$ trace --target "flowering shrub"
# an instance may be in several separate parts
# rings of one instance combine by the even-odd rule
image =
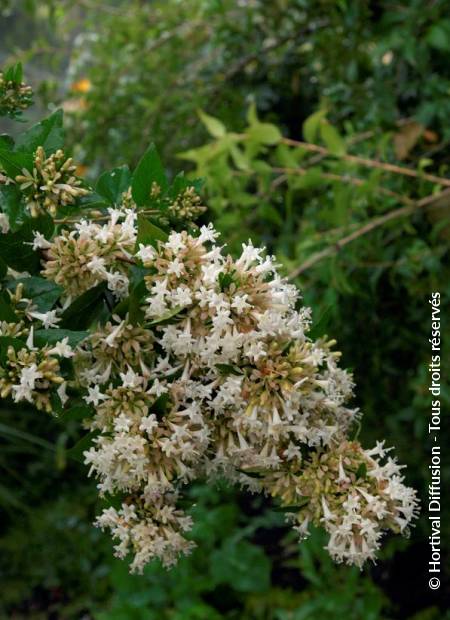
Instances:
[[[0,147],[2,228],[0,247],[2,287],[0,299],[0,398],[31,403],[39,410],[64,418],[82,410],[88,435],[82,441],[84,460],[98,480],[99,493],[109,505],[98,517],[95,524],[112,532],[117,557],[131,556],[131,570],[139,572],[155,557],[168,567],[193,547],[188,534],[193,522],[183,502],[183,488],[193,480],[225,478],[252,491],[269,494],[277,500],[301,538],[307,537],[310,525],[322,526],[329,535],[327,550],[336,561],[361,566],[368,559],[374,559],[384,531],[406,533],[417,512],[416,492],[404,485],[400,467],[381,441],[368,451],[355,439],[361,413],[347,405],[354,389],[351,375],[340,368],[334,340],[311,337],[311,310],[302,306],[298,290],[279,275],[275,259],[248,241],[236,259],[227,254],[211,224],[197,226],[196,219],[205,211],[198,194],[199,184],[178,175],[170,184],[153,145],[148,149],[132,174],[125,166],[102,174],[93,190],[77,177],[75,164],[63,152],[62,115],[58,112],[13,140],[5,140]]]

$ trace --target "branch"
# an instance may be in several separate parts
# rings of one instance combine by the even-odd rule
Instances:
[[[418,172],[410,168],[405,167],[376,160],[363,158],[358,156],[349,154],[337,155],[333,153],[327,148],[311,143],[295,140],[288,138],[282,138],[281,142],[287,145],[302,148],[308,151],[318,153],[327,156],[332,156],[367,167],[372,168],[381,169],[390,172],[406,176],[422,179],[448,187],[450,187],[450,179],[440,177],[426,173]]]
[[[405,206],[373,219],[352,233],[342,238],[332,245],[314,254],[308,259],[289,274],[288,279],[293,279],[320,261],[340,251],[342,248],[356,239],[382,226],[391,220],[406,216],[411,214],[417,210],[430,206],[446,197],[450,197],[450,190],[445,190],[442,192],[428,196],[420,200],[409,206]],[[441,207],[447,204],[445,201],[441,204],[435,205]]]
[[[320,176],[331,181],[337,181],[351,184],[357,186],[362,186],[368,182],[366,180],[346,175],[340,175],[332,173],[319,172]],[[374,191],[391,197],[407,205],[411,205],[415,204],[413,200],[406,196],[383,187],[377,186]],[[303,176],[308,173],[308,169],[302,168],[272,167],[273,172],[282,174],[286,176],[278,177],[287,180],[287,175],[294,175],[292,174]]]

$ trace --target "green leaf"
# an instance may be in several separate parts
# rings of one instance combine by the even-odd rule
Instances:
[[[0,363],[5,364],[7,357],[7,352],[10,346],[16,351],[19,351],[24,348],[26,348],[26,344],[20,339],[7,336],[0,336]]]
[[[31,153],[15,152],[8,150],[4,148],[0,148],[0,165],[9,177],[13,179],[18,175],[21,175],[24,169],[32,172],[33,166],[33,157]]]
[[[10,303],[10,301],[6,291],[1,291],[0,296],[0,321],[5,321],[11,323],[15,323],[19,320],[14,311]]]
[[[307,170],[306,173],[300,176],[291,176],[289,179],[289,184],[292,189],[307,189],[320,186],[324,183],[323,177],[322,170],[319,166],[313,166]]]
[[[346,150],[345,142],[344,141],[336,129],[332,125],[327,122],[320,123],[320,130],[321,136],[327,147],[330,152],[335,155],[340,156],[345,154]]]
[[[38,312],[46,312],[52,309],[55,303],[61,295],[63,290],[60,286],[46,279],[36,276],[30,276],[32,277],[20,278],[9,283],[8,284],[8,288],[13,292],[18,284],[23,284],[23,289],[24,297],[31,299]]]
[[[138,216],[137,222],[138,230],[136,244],[137,249],[139,244],[150,245],[157,247],[157,241],[165,242],[168,238],[168,234],[163,230],[154,224],[148,219],[142,216]]]
[[[10,227],[13,232],[17,230],[22,222],[26,214],[26,210],[22,200],[22,194],[16,185],[0,185],[0,210],[8,216]]]
[[[216,584],[227,584],[234,590],[238,592],[267,592],[270,586],[270,576],[271,564],[261,547],[252,544],[246,541],[227,540],[220,549],[214,550],[210,557],[210,573]]]
[[[319,110],[307,118],[304,122],[302,127],[304,139],[308,142],[315,142],[317,138],[319,130],[319,126],[326,115],[326,110]]]
[[[23,79],[23,68],[20,62],[9,67],[5,72],[5,77],[6,81],[11,81],[16,84],[20,84]]]
[[[83,196],[76,202],[79,206],[79,212],[89,209],[100,209],[105,207],[109,205],[108,201],[101,195],[94,191],[90,191],[88,195]],[[69,215],[74,214],[74,205],[69,205],[66,207],[61,207],[59,212],[65,215]]]
[[[447,19],[439,21],[430,27],[428,31],[426,36],[426,40],[430,46],[440,51],[445,52],[450,51],[450,20]]]
[[[244,171],[250,169],[250,164],[248,159],[241,149],[237,146],[233,145],[230,148],[230,153],[236,167],[240,170]]]
[[[130,322],[134,325],[140,325],[144,322],[145,318],[145,313],[142,307],[142,299],[148,292],[144,278],[139,283],[134,286],[130,294],[129,299],[128,313]]]
[[[63,116],[63,110],[56,110],[52,115],[33,126],[18,137],[16,144],[16,152],[34,153],[39,146],[43,147],[47,156],[64,147]]]
[[[176,306],[166,312],[158,318],[152,321],[151,321],[149,325],[157,325],[171,322],[184,308],[183,306]]]
[[[40,216],[42,217],[31,219],[27,219],[21,227],[15,232],[10,232],[0,236],[0,255],[6,264],[13,269],[20,271],[27,271],[34,274],[40,270],[40,256],[38,252],[33,250],[31,244],[34,238],[33,231],[41,232],[47,238],[51,237],[54,227],[52,219],[48,216]]]
[[[130,278],[129,289],[130,293],[128,297],[120,301],[114,308],[113,313],[123,318],[128,314],[129,321],[135,325],[139,325],[143,323],[146,315],[142,309],[142,298],[149,293],[145,282],[145,277],[153,270],[136,265],[130,265]]]
[[[103,309],[104,303],[104,294],[107,289],[107,283],[103,282],[86,291],[80,296],[65,310],[61,316],[61,328],[67,329],[80,330],[90,326],[99,313]]]
[[[40,447],[53,451],[56,449],[53,444],[37,436],[8,425],[0,423],[0,434],[4,437],[19,439],[39,446]]]
[[[199,178],[195,179],[187,178],[182,170],[181,172],[177,174],[173,180],[172,184],[168,191],[168,198],[174,199],[188,187],[194,187],[196,193],[200,193],[203,185],[203,180]]]
[[[229,364],[225,364],[219,363],[220,364],[215,364],[215,366],[218,370],[221,375],[230,375],[241,376],[244,374],[243,373],[239,368]]]
[[[298,504],[289,506],[283,506],[275,507],[273,510],[277,512],[296,513],[298,512],[305,506],[309,503],[310,499],[309,497],[304,497]]]
[[[95,191],[101,196],[105,198],[109,203],[114,205],[120,203],[123,194],[130,187],[131,181],[131,174],[128,166],[122,166],[103,173],[99,178],[95,187]]]
[[[312,327],[307,335],[313,340],[324,336],[333,316],[334,311],[333,306],[327,306],[323,311],[321,315],[317,321],[313,323]]]
[[[216,138],[222,138],[226,133],[226,128],[222,122],[216,118],[211,116],[207,114],[201,110],[198,110],[198,114],[200,119],[210,134],[211,135]]]
[[[170,403],[170,397],[168,393],[164,393],[160,395],[150,407],[150,412],[155,413],[159,420],[167,413],[168,406]]]
[[[255,101],[252,101],[248,108],[246,116],[249,126],[252,126],[259,123]]]
[[[367,474],[367,466],[364,462],[360,464],[355,474],[357,479],[359,478],[363,479],[366,478]]]
[[[240,468],[236,468],[236,471],[247,476],[251,478],[258,479],[262,479],[265,475],[261,472],[249,470],[242,469]]]
[[[88,331],[75,331],[67,329],[62,329],[56,328],[54,329],[39,329],[34,332],[34,341],[37,346],[54,345],[66,338],[68,339],[68,343],[71,347],[75,347],[90,335]]]
[[[12,137],[7,134],[1,134],[0,137],[0,149],[3,149],[7,151],[12,150],[13,150],[14,146],[14,141]]]
[[[72,421],[80,421],[88,419],[93,417],[94,413],[93,409],[90,405],[84,404],[77,404],[67,410],[60,413],[57,417],[58,421],[65,423]]]
[[[278,143],[281,139],[282,135],[280,131],[277,126],[272,124],[266,123],[259,123],[249,127],[250,128],[246,132],[250,140],[255,142],[259,144],[269,145],[273,145]]]
[[[97,430],[86,433],[77,443],[67,450],[67,456],[72,459],[82,463],[84,463],[84,458],[83,453],[91,447],[93,443],[93,439],[99,434],[99,430]]]
[[[132,196],[137,205],[143,205],[148,204],[152,201],[150,194],[153,183],[156,183],[164,193],[168,188],[168,181],[164,169],[157,151],[155,145],[152,143],[139,162],[132,176],[132,180],[131,184],[132,190]]]
[[[281,227],[285,223],[279,212],[269,203],[262,203],[259,208],[259,215],[262,219],[266,221],[274,224]]]

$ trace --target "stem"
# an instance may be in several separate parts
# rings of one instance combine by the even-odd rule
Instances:
[[[418,210],[429,206],[445,197],[450,196],[450,190],[446,190],[437,194],[428,196],[416,202],[409,206],[405,206],[373,219],[355,231],[342,238],[332,245],[314,254],[290,273],[288,278],[292,280],[320,261],[338,252],[346,245],[392,220],[409,215]],[[445,201],[435,207],[442,207],[448,205]]]
[[[311,152],[319,153],[325,156],[332,156],[367,167],[380,169],[397,174],[422,179],[448,187],[450,187],[450,179],[445,178],[417,171],[407,167],[388,163],[372,159],[363,158],[359,156],[347,154],[337,155],[333,153],[328,149],[322,146],[306,142],[294,140],[289,138],[282,138],[281,142],[290,146],[295,146]]]
[[[337,181],[354,185],[355,186],[362,186],[368,182],[366,180],[355,177],[335,174],[333,173],[319,172],[320,176],[331,181]],[[407,205],[413,205],[414,201],[408,197],[383,187],[377,187],[373,190],[378,193],[392,197],[401,202]],[[301,167],[297,168],[273,167],[272,169],[274,173],[279,173],[287,176],[283,179],[287,180],[288,175],[298,175],[303,176],[308,173],[307,169]]]

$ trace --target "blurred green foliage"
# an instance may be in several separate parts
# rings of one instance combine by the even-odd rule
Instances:
[[[173,173],[189,162],[195,176],[204,176],[209,214],[232,250],[250,237],[276,254],[313,308],[318,332],[336,335],[346,366],[354,369],[358,402],[365,415],[361,440],[367,445],[384,436],[408,467],[407,479],[426,500],[429,456],[428,424],[429,294],[440,289],[444,309],[450,298],[448,253],[450,200],[443,185],[425,174],[448,178],[450,24],[446,0],[398,2],[281,0],[125,2],[80,1],[3,3],[2,46],[9,45],[9,56],[26,62],[42,105],[62,103],[68,118],[68,141],[92,178],[100,168],[136,163],[150,139],[155,142]],[[197,551],[169,573],[153,564],[142,577],[128,575],[125,564],[112,560],[109,540],[89,525],[97,508],[94,484],[84,480],[85,468],[69,459],[67,452],[81,434],[77,420],[63,426],[33,411],[1,410],[0,493],[4,524],[0,540],[1,612],[5,618],[92,618],[98,620],[146,619],[333,620],[344,617],[354,620],[440,620],[445,618],[449,575],[444,575],[442,588],[434,594],[427,589],[428,527],[425,513],[409,541],[389,540],[377,565],[360,571],[333,565],[322,550],[323,541],[317,532],[299,548],[269,503],[223,487],[194,486]],[[416,171],[414,178],[361,160],[389,163]],[[444,539],[450,540],[448,503],[443,517]],[[450,389],[443,384],[442,407],[449,406]],[[402,208],[410,211],[378,223],[379,219]],[[449,439],[448,426],[441,434],[442,446]],[[450,478],[447,464],[443,484]]]

